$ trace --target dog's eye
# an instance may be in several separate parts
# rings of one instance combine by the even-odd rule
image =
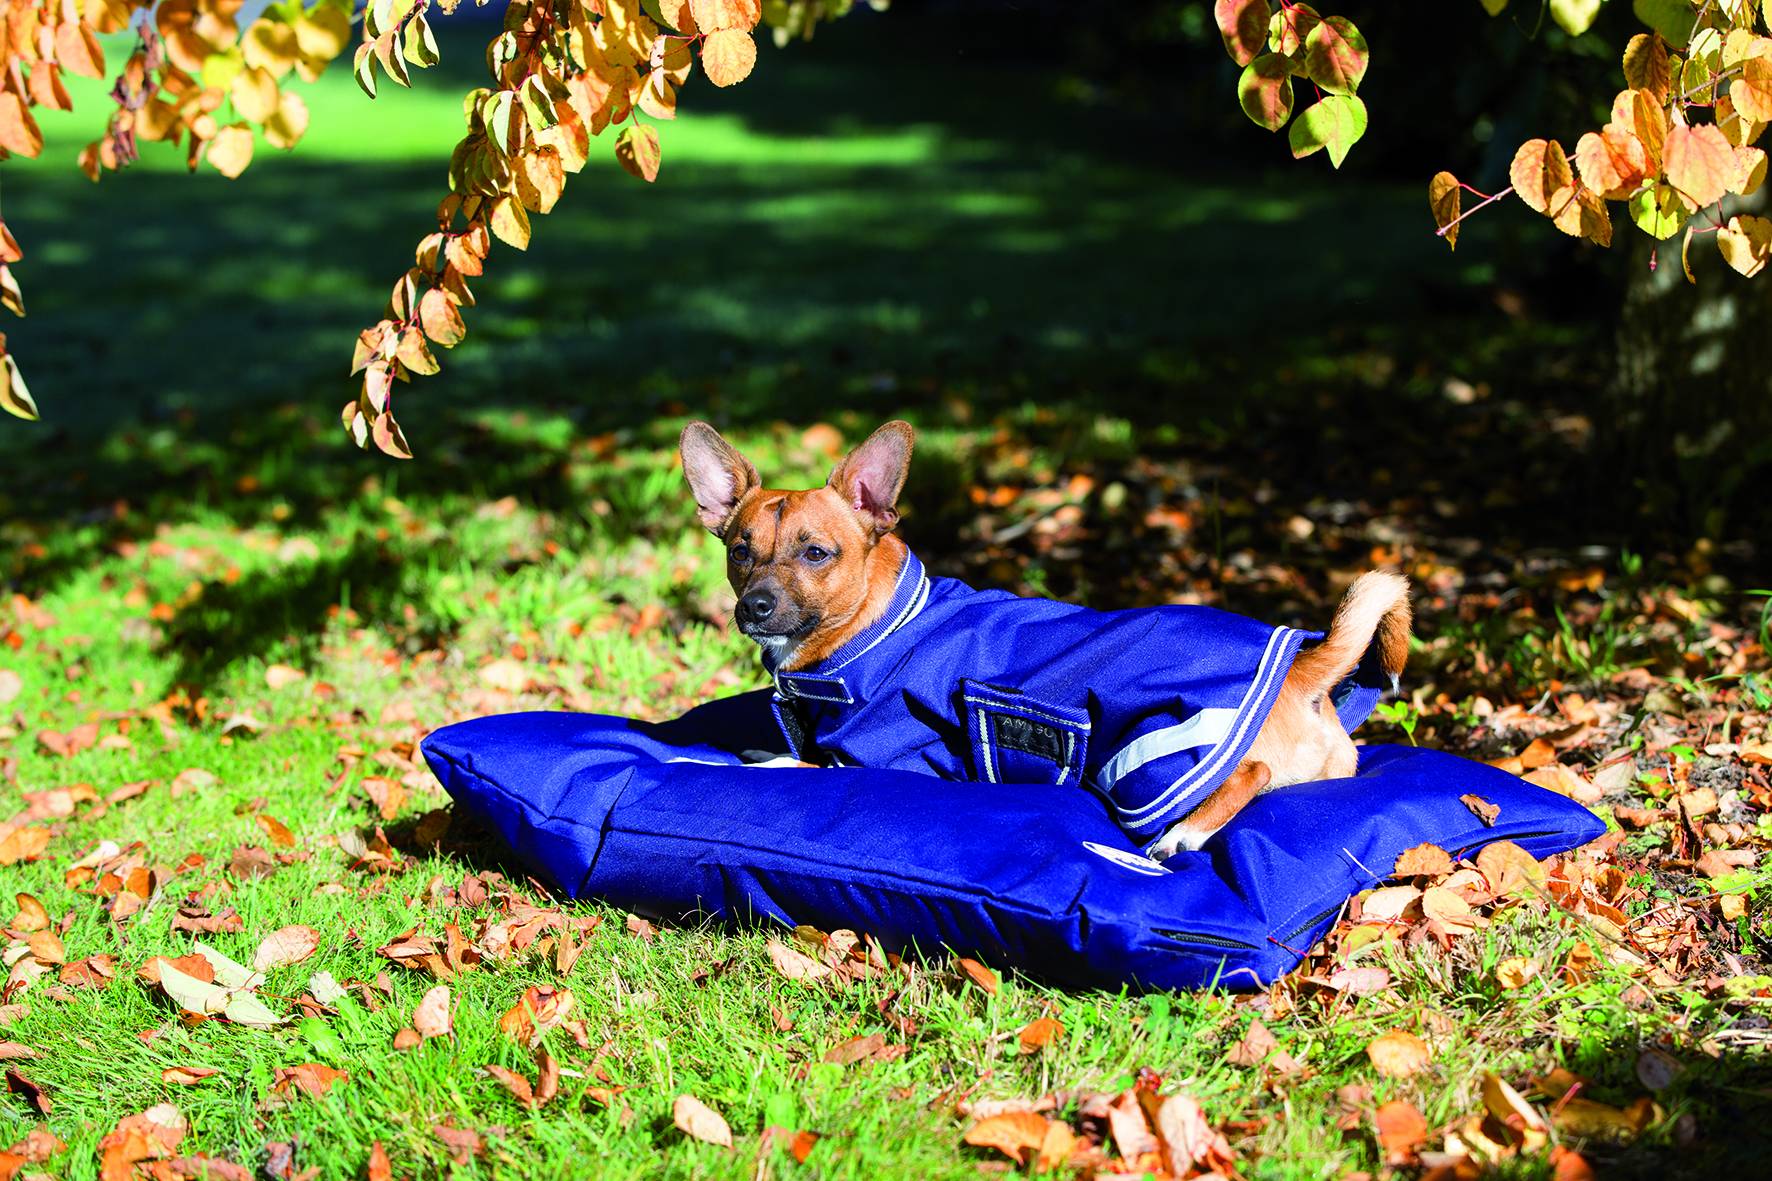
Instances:
[[[730,549],[730,561],[741,564],[749,561],[752,554],[747,543],[741,542]]]
[[[803,557],[809,562],[816,564],[824,562],[832,556],[828,551],[818,545],[811,545],[804,550]]]

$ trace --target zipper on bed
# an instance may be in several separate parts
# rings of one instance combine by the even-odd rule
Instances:
[[[1249,943],[1212,935],[1171,929],[1153,928],[1153,933],[1173,941],[1190,943],[1236,950],[1257,950],[1256,945]]]

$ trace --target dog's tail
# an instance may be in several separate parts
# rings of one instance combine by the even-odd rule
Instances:
[[[1407,580],[1399,575],[1377,571],[1365,573],[1354,581],[1337,610],[1328,633],[1320,643],[1300,653],[1286,677],[1285,688],[1314,702],[1353,672],[1376,639],[1381,665],[1395,689],[1406,659],[1411,620]]]

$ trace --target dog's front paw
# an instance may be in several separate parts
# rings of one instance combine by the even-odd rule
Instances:
[[[1149,850],[1149,856],[1160,862],[1165,861],[1180,851],[1198,851],[1217,829],[1203,830],[1189,826],[1185,821],[1171,827]]]

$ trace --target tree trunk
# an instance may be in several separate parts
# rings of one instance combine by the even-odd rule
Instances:
[[[1639,509],[1686,531],[1688,537],[1721,543],[1745,537],[1768,517],[1763,482],[1772,466],[1772,274],[1744,278],[1721,261],[1712,234],[1695,235],[1690,254],[1696,285],[1687,282],[1681,266],[1679,236],[1661,244],[1622,224],[1619,231],[1630,235],[1633,256],[1620,321],[1611,413],[1601,432],[1608,460],[1637,487]],[[1764,206],[1761,193],[1737,208]]]

